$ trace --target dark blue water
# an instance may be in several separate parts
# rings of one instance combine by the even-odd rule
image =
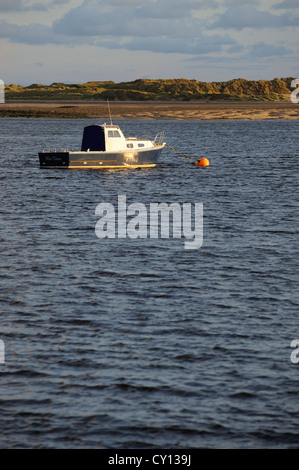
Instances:
[[[89,120],[0,119],[1,203],[0,340],[5,342],[5,364],[0,364],[0,447],[5,448],[257,448],[299,448],[299,365],[291,361],[291,341],[299,337],[298,306],[298,123],[294,121],[185,122],[181,121],[118,121],[125,135],[148,134],[153,137],[158,130],[164,130],[166,143],[191,156],[206,156],[210,161],[210,168],[197,168],[167,148],[163,150],[160,165],[153,169],[104,171],[86,170],[40,170],[37,154],[43,147],[80,148],[82,130]],[[148,207],[151,202],[204,203],[204,245],[199,250],[184,250],[184,239],[98,239],[95,235],[95,207],[102,202],[117,204],[117,195],[126,195],[128,204],[139,201]]]

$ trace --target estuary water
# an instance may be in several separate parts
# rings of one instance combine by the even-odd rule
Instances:
[[[0,365],[0,448],[196,449],[235,448],[299,448],[299,362],[292,341],[299,338],[298,283],[298,121],[118,121],[125,135],[147,134],[153,138],[157,131],[165,131],[165,142],[195,159],[202,156],[209,158],[210,167],[198,168],[168,148],[163,149],[158,167],[144,170],[40,170],[37,153],[44,147],[80,149],[83,126],[94,123],[88,120],[25,119],[1,119],[0,148],[1,170],[0,340],[6,349]],[[184,238],[100,239],[95,234],[97,204],[104,202],[112,204],[117,210],[118,195],[126,195],[127,204],[142,203],[148,208],[151,203],[203,203],[203,245],[198,249],[184,249]]]

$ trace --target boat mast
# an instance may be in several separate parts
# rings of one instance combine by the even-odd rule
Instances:
[[[107,97],[108,113],[109,111],[110,124],[113,125],[112,120],[111,114],[109,101]]]

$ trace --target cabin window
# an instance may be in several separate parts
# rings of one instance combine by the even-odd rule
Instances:
[[[131,143],[129,144],[127,144],[127,148],[133,148],[133,144]]]
[[[144,144],[140,144],[139,142],[138,147],[144,147]]]
[[[111,138],[119,138],[121,137],[120,133],[116,130],[108,130],[108,137]]]

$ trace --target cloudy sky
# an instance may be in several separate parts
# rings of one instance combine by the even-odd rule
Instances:
[[[222,81],[241,77],[249,79],[272,79],[276,77],[299,77],[298,45],[299,33],[299,0],[49,0],[0,0],[0,77],[6,83],[28,84],[35,83],[49,84],[55,82],[82,83],[93,80],[131,81],[140,78],[185,78],[206,81]]]

